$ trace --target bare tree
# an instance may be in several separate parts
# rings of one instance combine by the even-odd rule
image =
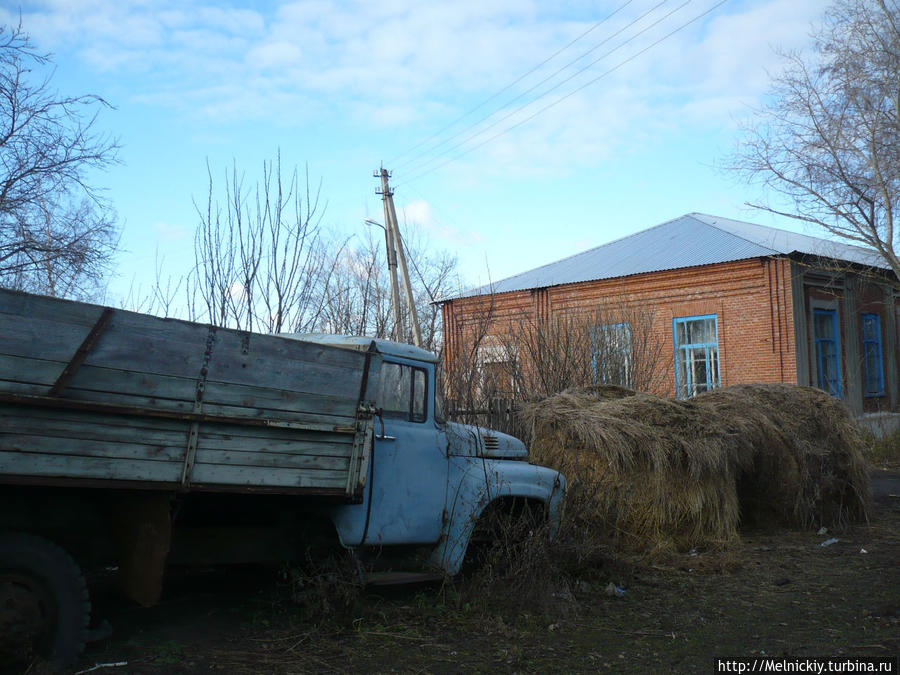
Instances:
[[[445,397],[448,408],[447,412],[453,420],[471,424],[483,423],[483,414],[487,412],[490,398],[502,390],[500,386],[491,386],[493,382],[486,383],[484,365],[486,349],[494,349],[492,332],[495,328],[495,297],[493,293],[472,299],[479,304],[463,315],[456,316],[453,325],[443,326],[446,336],[442,353],[441,391]]]
[[[310,190],[308,172],[302,182],[295,167],[287,178],[283,176],[279,151],[274,161],[263,161],[261,180],[251,187],[245,187],[244,177],[234,164],[226,176],[219,195],[211,170],[206,208],[197,207],[200,222],[195,237],[195,266],[186,283],[190,318],[206,320],[214,324],[261,332],[302,332],[312,330],[322,317],[321,290],[327,285],[336,260],[323,245],[320,234],[319,189]]]
[[[344,246],[339,246],[333,241],[330,247],[339,251],[333,273],[323,289],[322,311],[317,329],[323,332],[352,335],[367,335],[380,338],[389,337],[391,330],[390,291],[387,271],[379,245],[370,234],[366,237],[349,242]]]
[[[29,208],[15,219],[18,241],[22,244],[16,252],[8,256],[0,269],[0,285],[41,294],[84,300],[99,299],[103,294],[105,281],[109,274],[112,256],[117,247],[118,237],[114,214],[108,209],[98,209],[95,203],[86,197],[76,202],[68,192],[56,195],[48,195],[34,208]]]
[[[445,250],[433,250],[419,231],[406,224],[403,230],[408,233],[404,238],[404,246],[409,263],[412,292],[418,318],[423,348],[437,352],[441,349],[443,338],[439,300],[449,295],[454,290],[458,275],[458,262],[456,256]],[[402,321],[406,332],[401,334],[401,339],[406,342],[413,343],[410,317],[408,306],[402,309]]]
[[[569,388],[596,385],[613,385],[660,394],[664,389],[663,345],[654,329],[653,311],[627,298],[612,298],[602,305],[538,319],[530,311],[501,315],[491,294],[479,298],[480,304],[455,317],[456,325],[444,327],[453,334],[445,359],[444,389],[451,405],[450,416],[462,421],[490,426],[508,424],[509,419],[498,406],[515,408],[517,403],[551,395]],[[528,430],[514,429],[520,435]],[[513,431],[511,426],[500,430]]]
[[[350,242],[331,245],[331,257],[337,261],[323,291],[322,310],[317,329],[326,332],[389,338],[393,323],[390,283],[382,240],[370,230],[365,237],[359,237]],[[430,250],[423,238],[415,235],[404,241],[411,268],[411,284],[419,320],[424,348],[437,352],[441,347],[440,309],[435,300],[448,294],[456,269],[456,258],[446,252]],[[404,307],[402,319],[406,334],[400,336],[402,341],[411,342],[408,309]]]
[[[900,14],[896,0],[836,0],[812,35],[814,50],[811,56],[795,53],[784,54],[787,67],[784,73],[773,80],[770,105],[758,111],[731,165],[792,202],[792,210],[779,209],[763,202],[750,205],[816,225],[844,239],[872,248],[883,258],[900,280],[897,221],[900,193]]]
[[[69,97],[58,95],[50,86],[51,69],[42,76],[35,71],[51,66],[50,56],[36,51],[20,25],[0,27],[0,284],[63,295],[68,293],[83,294],[104,275],[118,243],[114,214],[100,192],[88,180],[89,171],[106,168],[116,160],[117,142],[94,129],[99,109],[110,106],[101,98],[93,95]]]
[[[132,309],[257,332],[319,332],[389,338],[393,322],[388,275],[383,244],[371,231],[345,240],[320,228],[319,189],[311,190],[308,174],[300,178],[296,169],[284,176],[279,153],[274,160],[263,162],[261,179],[249,187],[235,164],[226,173],[224,181],[218,183],[209,169],[209,188],[205,205],[196,206],[199,218],[194,241],[195,264],[187,276],[171,275],[157,259],[155,285],[148,290],[132,287],[124,303]],[[411,281],[425,347],[438,352],[441,344],[440,309],[433,301],[448,294],[456,269],[456,259],[445,252],[433,252],[419,235],[405,242],[413,271]]]
[[[643,391],[658,391],[662,374],[661,344],[654,332],[654,315],[652,310],[624,299],[608,301],[605,305],[539,320],[525,314],[509,321],[508,327],[490,340],[495,346],[484,351],[495,364],[487,369],[499,374],[512,390],[513,397],[525,400],[552,395],[571,387],[583,387],[596,384],[613,385]]]

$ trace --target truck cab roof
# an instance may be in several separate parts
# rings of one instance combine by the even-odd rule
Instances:
[[[352,336],[317,333],[283,333],[279,336],[288,338],[359,351],[368,351],[373,344],[377,352],[384,355],[435,363],[440,359],[436,354],[413,345],[383,339],[360,336]]]

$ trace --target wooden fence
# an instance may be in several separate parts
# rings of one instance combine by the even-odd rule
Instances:
[[[513,399],[499,398],[492,398],[487,402],[487,407],[479,409],[468,409],[455,407],[452,401],[448,402],[449,411],[448,418],[452,421],[475,425],[491,429],[514,436],[526,441],[527,431],[518,416],[519,402]]]

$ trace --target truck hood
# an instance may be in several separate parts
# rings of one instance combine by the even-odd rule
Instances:
[[[493,430],[470,425],[448,422],[448,435],[451,439],[450,444],[450,455],[480,456],[493,459],[528,460],[528,450],[522,441],[510,435]]]

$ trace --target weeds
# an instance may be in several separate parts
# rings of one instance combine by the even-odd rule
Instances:
[[[868,450],[869,459],[874,465],[893,467],[900,467],[900,428],[892,433],[884,435],[880,437],[873,437]]]
[[[609,559],[595,537],[597,530],[584,531],[585,518],[578,516],[586,503],[575,487],[566,497],[566,514],[555,537],[551,537],[551,525],[546,519],[543,510],[533,503],[521,501],[508,502],[485,513],[477,526],[462,574],[450,584],[449,601],[457,612],[475,615],[497,617],[500,610],[510,618],[534,612],[540,615],[561,618],[571,617],[577,610],[576,595],[600,578],[606,578]]]
[[[320,559],[308,553],[303,563],[286,567],[282,573],[282,578],[287,585],[291,601],[307,615],[329,618],[346,614],[354,608],[358,601],[363,588],[359,564],[355,557],[349,552],[337,551]]]
[[[187,658],[187,651],[184,645],[171,640],[165,640],[155,645],[150,648],[150,659],[159,664],[172,665],[181,664]]]

